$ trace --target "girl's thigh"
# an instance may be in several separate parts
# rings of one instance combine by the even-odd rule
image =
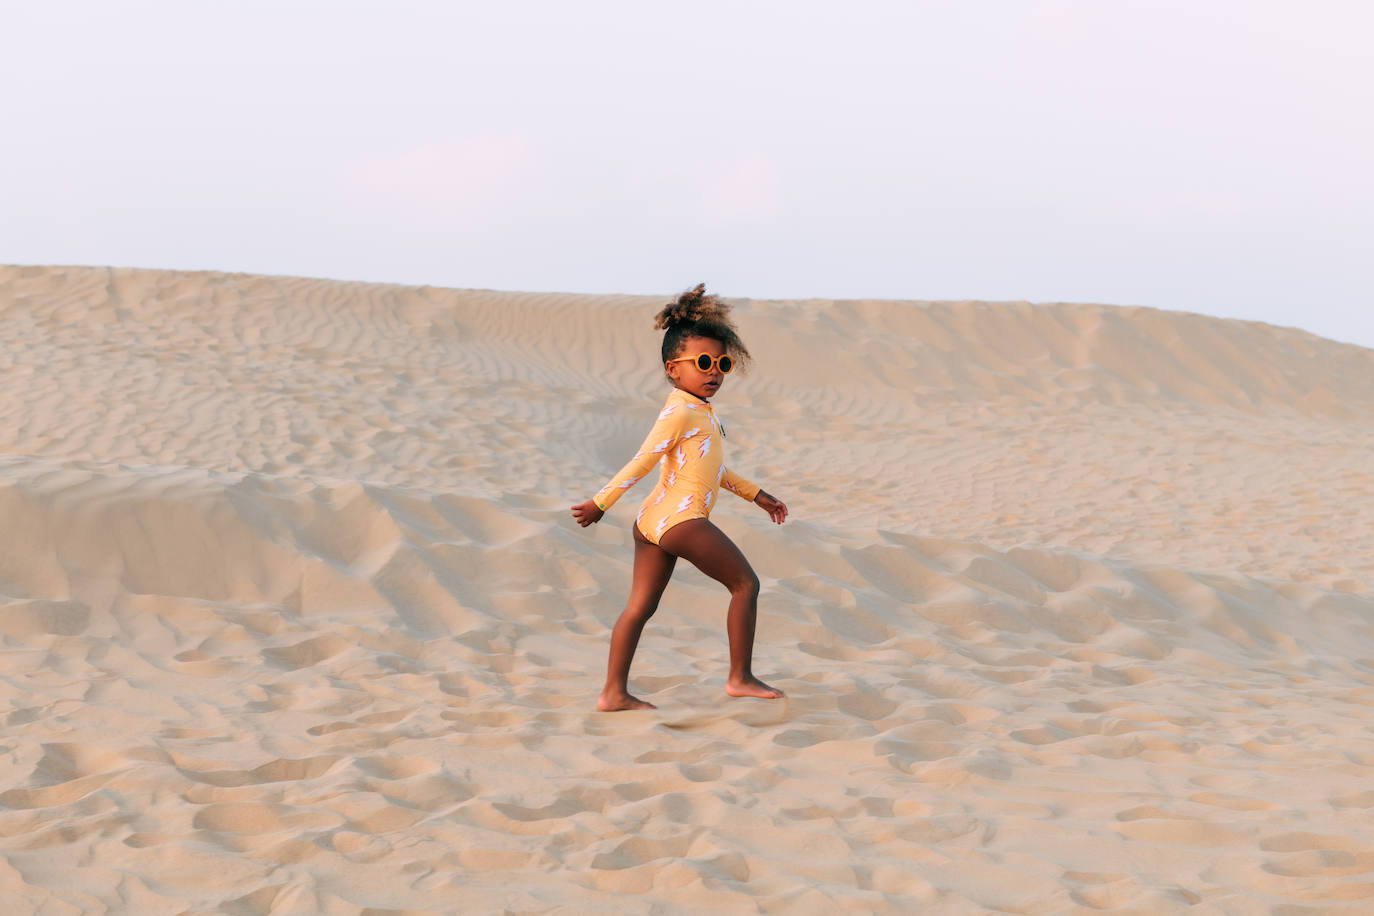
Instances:
[[[670,579],[678,557],[649,541],[641,532],[637,524],[632,524],[632,533],[635,545],[632,587],[632,601],[647,605],[656,605]]]
[[[699,518],[682,522],[669,529],[661,536],[659,546],[669,553],[686,559],[704,573],[732,590],[750,587],[757,588],[758,580],[749,563],[737,546],[717,527],[707,519]]]

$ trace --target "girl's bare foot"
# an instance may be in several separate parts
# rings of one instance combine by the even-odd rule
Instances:
[[[727,680],[725,690],[728,695],[735,697],[750,697],[766,699],[775,699],[785,697],[783,691],[768,685],[755,677],[750,677],[738,680]]]
[[[603,690],[597,701],[598,708],[603,711],[615,711],[653,709],[658,708],[653,704],[639,699],[625,692],[618,691],[614,692]]]

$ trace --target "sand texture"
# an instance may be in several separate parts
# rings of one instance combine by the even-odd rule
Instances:
[[[631,523],[645,483],[586,531],[568,515],[632,455],[666,396],[652,316],[662,297],[519,294],[226,274],[0,266],[0,896],[6,913],[949,913],[1374,913],[1374,351],[1268,325],[1139,308],[1014,303],[737,301],[736,317],[757,364],[713,400],[730,433],[730,465],[790,504],[785,526],[730,495],[712,518],[742,547],[762,581],[756,671],[790,695],[782,702],[726,699],[725,590],[682,563],[642,641],[631,684],[657,712],[596,713],[609,633],[630,588]]]

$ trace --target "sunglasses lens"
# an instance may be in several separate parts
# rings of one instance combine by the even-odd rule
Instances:
[[[721,356],[718,361],[720,371],[724,374],[730,373],[733,367],[733,362],[729,356]]]
[[[712,359],[710,355],[703,353],[698,356],[696,362],[697,367],[703,372],[707,372],[710,371],[712,364]]]

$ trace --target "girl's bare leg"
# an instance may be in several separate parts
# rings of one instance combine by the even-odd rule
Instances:
[[[645,539],[635,523],[632,528],[635,544],[632,586],[627,605],[612,630],[606,683],[598,700],[598,708],[604,711],[657,708],[652,704],[637,698],[628,692],[628,676],[631,663],[642,631],[649,618],[654,614],[678,558]]]
[[[730,649],[730,671],[725,691],[730,695],[773,699],[783,697],[783,692],[759,680],[752,672],[752,654],[756,623],[759,580],[741,551],[720,529],[706,519],[693,519],[676,525],[662,535],[660,546],[671,554],[685,558],[705,574],[726,586],[731,596],[727,620]]]

